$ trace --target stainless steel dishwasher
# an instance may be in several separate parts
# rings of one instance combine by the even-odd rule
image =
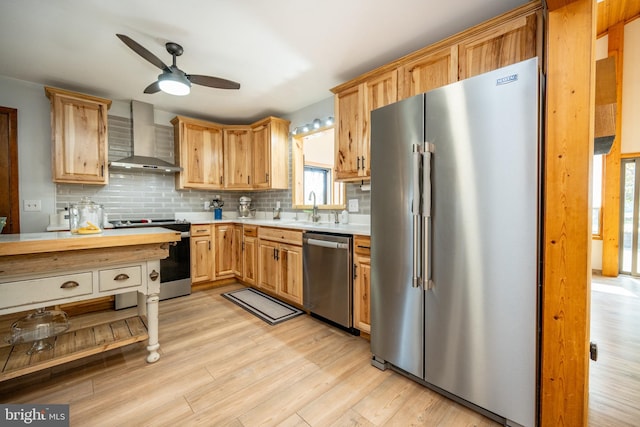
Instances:
[[[353,310],[352,295],[352,236],[315,232],[305,232],[303,239],[304,290],[303,295],[303,306],[313,314],[338,325],[352,333],[358,333],[353,327],[352,314]]]

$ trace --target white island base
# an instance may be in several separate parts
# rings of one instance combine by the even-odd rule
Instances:
[[[0,373],[0,381],[6,380],[81,358],[148,339],[146,362],[153,363],[160,359],[158,336],[158,307],[160,287],[160,259],[168,257],[168,243],[180,240],[180,233],[160,228],[150,228],[139,230],[116,230],[87,239],[67,233],[41,233],[34,235],[18,235],[0,236],[0,316],[132,291],[138,291],[138,314],[124,318],[115,311],[106,322],[69,330],[53,339],[54,349],[29,355],[25,354],[32,344],[0,344],[0,363],[4,367]],[[10,331],[0,331],[0,335],[6,335]],[[57,239],[50,238],[57,234]]]

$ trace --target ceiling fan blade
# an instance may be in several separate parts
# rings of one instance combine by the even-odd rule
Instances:
[[[239,89],[240,87],[239,83],[224,79],[215,77],[200,75],[187,75],[187,77],[191,82],[191,83],[210,87],[222,89]]]
[[[151,94],[159,92],[161,90],[159,86],[159,81],[156,81],[145,88],[144,93]]]
[[[130,48],[139,55],[157,67],[163,70],[169,70],[169,67],[162,62],[159,58],[135,41],[129,37],[125,35],[121,34],[116,34],[117,37]]]

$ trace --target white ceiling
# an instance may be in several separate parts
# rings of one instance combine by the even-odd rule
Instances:
[[[27,81],[78,91],[121,101],[137,100],[154,104],[156,109],[190,116],[219,120],[244,122],[270,115],[288,114],[331,96],[331,88],[383,64],[527,2],[523,0],[202,0],[2,0],[0,6],[0,75]],[[184,53],[176,63],[185,73],[217,76],[241,83],[241,90],[223,90],[194,85],[189,96],[178,97],[160,93],[149,95],[143,93],[144,88],[155,80],[161,71],[133,52],[116,37],[116,33],[126,34],[170,65],[172,59],[163,46],[169,40],[183,45]]]

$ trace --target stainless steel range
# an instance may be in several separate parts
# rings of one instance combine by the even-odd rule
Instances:
[[[164,220],[151,220],[143,219],[141,220],[128,220],[118,221],[113,224],[115,228],[134,228],[154,226],[167,228],[181,232],[181,240],[174,245],[169,247],[169,257],[164,259],[160,260],[160,272],[161,284],[159,296],[161,300],[187,295],[191,293],[190,254],[190,222],[170,219]],[[130,293],[118,294],[115,298],[115,306],[116,310],[131,307],[137,305],[137,292],[128,292]]]

